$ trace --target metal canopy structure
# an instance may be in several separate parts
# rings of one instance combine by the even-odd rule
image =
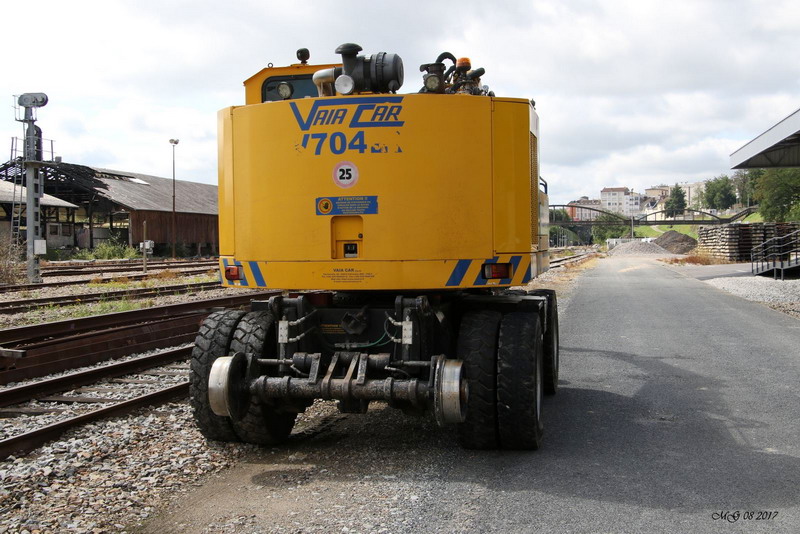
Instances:
[[[775,125],[734,152],[730,157],[731,169],[771,168],[780,167],[800,167],[800,109],[799,109]]]

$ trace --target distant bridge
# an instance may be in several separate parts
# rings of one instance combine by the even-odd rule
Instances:
[[[631,217],[626,217],[618,213],[586,206],[566,205],[550,205],[550,224],[560,226],[626,226],[633,225],[640,226],[663,225],[715,225],[731,223],[740,220],[757,211],[758,207],[748,207],[730,217],[722,217],[703,211],[691,209],[684,210],[680,217],[667,218],[667,210]],[[595,220],[554,220],[554,215],[557,210],[567,210],[573,208],[595,212],[599,215],[605,215],[609,216],[608,220],[599,221]]]

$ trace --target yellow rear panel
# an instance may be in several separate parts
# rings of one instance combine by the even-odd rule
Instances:
[[[221,111],[220,188],[221,264],[242,263],[249,279],[234,284],[301,289],[427,289],[517,285],[531,277],[531,268],[531,177],[529,105],[525,100],[452,95],[411,94],[315,98],[242,106]],[[482,280],[479,266],[494,261],[514,264],[513,276],[506,280]]]

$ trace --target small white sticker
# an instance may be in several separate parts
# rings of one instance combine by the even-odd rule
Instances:
[[[352,162],[344,161],[336,165],[333,170],[333,180],[336,185],[342,188],[347,188],[351,187],[357,183],[359,176],[357,167]]]

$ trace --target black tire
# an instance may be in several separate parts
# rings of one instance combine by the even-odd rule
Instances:
[[[462,318],[458,334],[457,351],[458,359],[463,360],[463,370],[468,386],[467,408],[465,421],[458,425],[458,439],[462,447],[470,449],[494,449],[499,447],[497,427],[496,404],[497,400],[496,383],[496,361],[498,334],[499,327],[502,316],[498,311],[473,311],[465,314]]]
[[[547,395],[553,395],[557,392],[559,376],[560,358],[558,308],[556,293],[554,290],[546,289],[532,290],[530,295],[542,296],[546,297],[548,301],[546,322],[547,326],[544,331],[543,338],[543,375],[544,393]]]
[[[504,449],[534,450],[539,448],[543,433],[543,427],[541,417],[542,395],[542,341],[541,324],[537,313],[514,312],[504,315],[500,328],[497,356],[497,415],[499,442]]]
[[[245,414],[240,420],[231,422],[235,433],[244,442],[262,445],[275,445],[285,441],[291,432],[297,415],[296,412],[280,411],[280,401],[266,404],[256,397],[252,397]],[[261,357],[275,358],[277,347],[275,316],[270,312],[258,311],[249,313],[242,318],[234,333],[230,348],[231,352],[253,353]]]
[[[208,395],[208,381],[211,368],[217,358],[228,355],[231,341],[237,325],[246,312],[236,310],[224,310],[211,313],[203,322],[196,337],[190,365],[190,403],[195,421],[202,435],[210,440],[225,441],[239,441],[238,437],[234,431],[229,418],[216,415],[211,410]]]

